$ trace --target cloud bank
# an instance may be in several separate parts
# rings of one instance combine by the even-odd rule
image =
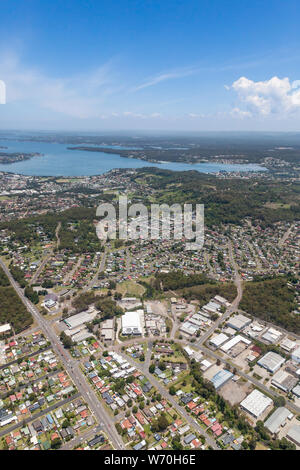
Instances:
[[[237,94],[240,101],[245,107],[245,109],[235,108],[231,113],[245,117],[249,117],[256,114],[264,116],[276,115],[280,117],[285,117],[300,110],[300,80],[290,82],[289,78],[279,78],[275,76],[268,80],[256,82],[245,77],[241,77],[230,86],[224,88],[234,90]]]

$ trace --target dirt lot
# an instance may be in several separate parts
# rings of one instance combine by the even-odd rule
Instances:
[[[164,316],[167,316],[167,306],[165,303],[158,301],[149,301],[145,304],[151,306],[153,313],[156,314]]]
[[[228,382],[220,389],[218,391],[222,397],[226,400],[232,405],[239,404],[250,392],[251,386],[249,383],[245,382],[234,382],[230,380],[229,382]]]

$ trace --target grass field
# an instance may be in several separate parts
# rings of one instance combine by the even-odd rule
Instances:
[[[125,281],[118,285],[117,286],[116,290],[124,296],[135,297],[139,297],[143,295],[146,289],[142,286],[133,281]]]

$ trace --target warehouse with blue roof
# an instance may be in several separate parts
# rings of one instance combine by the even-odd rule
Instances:
[[[224,369],[215,374],[211,380],[216,390],[223,386],[226,383],[233,377],[233,374],[227,370],[225,369]]]

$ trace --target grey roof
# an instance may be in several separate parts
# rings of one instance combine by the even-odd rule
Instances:
[[[285,358],[284,358],[278,354],[271,351],[267,353],[256,363],[259,365],[271,371],[275,371],[285,362]]]
[[[298,397],[300,397],[300,385],[296,385],[298,386],[294,387],[292,391],[293,393],[294,394]]]
[[[272,434],[277,433],[280,427],[285,421],[290,414],[290,412],[287,408],[283,407],[279,407],[266,421],[264,425]]]
[[[192,433],[188,435],[184,438],[184,443],[186,444],[190,444],[195,438],[196,440],[196,438],[195,434],[192,434]]]
[[[300,425],[293,425],[289,430],[287,434],[288,439],[289,438],[298,445],[300,445]]]

